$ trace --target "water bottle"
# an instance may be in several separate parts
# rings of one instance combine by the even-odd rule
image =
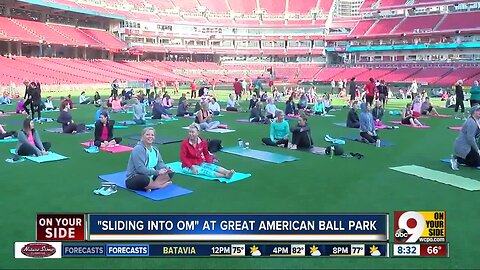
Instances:
[[[330,151],[330,158],[333,159],[335,148],[332,144]]]
[[[376,147],[381,147],[381,143],[380,139],[377,139],[376,142]]]
[[[242,139],[240,137],[238,140],[238,144],[240,148],[244,148],[244,143]]]

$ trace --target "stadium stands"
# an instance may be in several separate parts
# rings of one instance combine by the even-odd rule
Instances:
[[[436,30],[437,31],[449,31],[447,30],[454,31],[461,30],[480,29],[480,12],[470,12],[468,13],[456,13],[448,14],[444,20],[440,23]]]
[[[259,0],[260,8],[265,10],[267,13],[268,14],[280,14],[285,13],[286,7],[286,0]]]
[[[352,30],[350,34],[351,37],[363,36],[372,26],[374,24],[375,20],[362,20],[364,21],[359,21],[356,25]]]
[[[433,31],[436,26],[443,17],[445,15],[438,15],[416,16],[412,17],[408,17],[400,23],[398,27],[392,33],[413,33],[423,31],[429,32]]]
[[[373,26],[365,33],[369,36],[373,36],[389,34],[403,19],[404,18],[391,18],[389,19],[384,19],[380,20],[373,24]]]
[[[244,13],[251,14],[256,8],[257,10],[257,4],[256,0],[244,0],[240,1],[232,0],[227,0],[230,8],[231,8],[232,11],[240,13]]]
[[[297,1],[293,1],[289,0],[288,3],[287,11],[291,13],[305,14],[309,13],[311,9],[315,7],[317,3],[317,0],[309,0]]]

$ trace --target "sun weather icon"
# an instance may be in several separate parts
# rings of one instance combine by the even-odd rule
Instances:
[[[253,256],[261,256],[261,253],[258,247],[254,245],[255,246],[250,247],[250,254]]]
[[[371,256],[380,256],[381,254],[381,252],[379,251],[377,246],[373,245],[374,246],[370,247],[370,252]]]
[[[317,246],[313,245],[314,246],[310,247],[310,255],[313,256],[320,256],[321,254],[321,252],[319,251]]]

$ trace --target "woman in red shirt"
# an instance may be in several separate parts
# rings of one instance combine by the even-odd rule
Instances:
[[[376,90],[375,80],[372,78],[370,78],[368,83],[365,85],[366,97],[366,102],[371,106],[372,106],[375,95],[375,88]]]
[[[211,177],[227,178],[230,179],[236,171],[232,170],[228,170],[212,163],[212,157],[208,150],[208,145],[206,141],[199,137],[200,128],[198,124],[194,123],[189,126],[189,136],[182,142],[180,150],[180,158],[183,170],[189,173],[204,175]]]

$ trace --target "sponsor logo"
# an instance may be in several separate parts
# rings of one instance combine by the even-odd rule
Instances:
[[[15,258],[61,258],[61,242],[15,242]]]

